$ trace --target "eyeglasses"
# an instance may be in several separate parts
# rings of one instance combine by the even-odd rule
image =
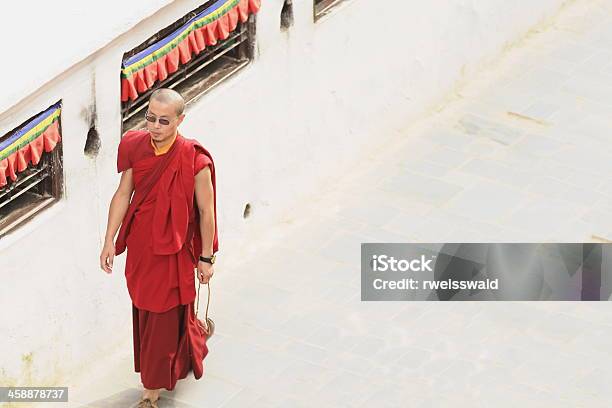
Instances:
[[[170,120],[165,118],[157,118],[156,116],[152,115],[147,112],[145,115],[145,119],[149,122],[154,123],[157,121],[159,121],[160,125],[162,125],[166,126],[170,124]]]

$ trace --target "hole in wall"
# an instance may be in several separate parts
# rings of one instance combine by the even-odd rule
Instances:
[[[97,129],[97,114],[96,91],[96,78],[94,72],[91,79],[91,106],[83,112],[84,119],[89,123],[89,129],[87,133],[86,142],[84,148],[85,155],[92,158],[96,158],[101,146],[101,141]]]
[[[288,30],[293,24],[294,17],[293,16],[293,11],[292,0],[285,0],[281,12],[281,30]]]
[[[97,131],[94,124],[90,128],[87,134],[87,137],[84,149],[85,154],[90,157],[94,157],[98,154],[101,144],[101,142]]]
[[[250,203],[246,203],[246,204],[243,211],[243,218],[245,218],[245,219],[250,216],[251,212],[251,207]]]

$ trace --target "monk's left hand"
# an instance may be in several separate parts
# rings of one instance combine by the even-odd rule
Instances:
[[[213,265],[202,261],[199,261],[197,267],[197,274],[199,281],[203,284],[207,284],[214,273],[214,270]]]

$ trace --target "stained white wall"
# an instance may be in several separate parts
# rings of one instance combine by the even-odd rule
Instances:
[[[294,0],[295,25],[287,32],[279,31],[282,0],[264,0],[257,22],[257,58],[249,67],[190,106],[181,131],[187,136],[198,138],[214,155],[218,173],[218,220],[220,228],[220,258],[235,256],[241,239],[276,220],[280,212],[306,199],[324,182],[346,166],[367,146],[380,143],[444,98],[459,81],[466,80],[534,26],[555,15],[563,0],[538,0],[525,4],[500,0],[439,0],[432,2],[409,0],[370,1],[349,0],[317,23],[312,22],[312,0]],[[64,99],[62,115],[66,196],[63,200],[0,241],[0,309],[2,313],[0,384],[66,384],[72,373],[114,353],[131,340],[131,306],[123,277],[124,255],[116,259],[114,275],[109,277],[98,268],[98,256],[104,233],[108,205],[119,178],[115,171],[116,150],[120,137],[119,70],[122,54],[199,4],[194,0],[176,0],[66,71],[14,106],[15,99],[0,97],[6,110],[0,116],[0,131],[5,132],[57,100]],[[88,159],[83,153],[92,105],[96,104],[102,147],[97,159]],[[242,220],[243,205],[249,201],[253,207],[252,217]],[[13,75],[13,81],[26,83],[29,78]],[[62,44],[58,52],[69,49],[70,44]]]

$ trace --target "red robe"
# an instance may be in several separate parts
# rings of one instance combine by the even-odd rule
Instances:
[[[194,176],[206,166],[210,166],[213,189],[215,229],[213,241],[213,252],[218,251],[218,241],[216,213],[216,191],[214,165],[210,153],[194,140],[183,138],[179,133],[172,147],[180,149],[175,159],[171,162],[130,218],[129,210],[123,222],[116,243],[116,255],[121,254],[128,247],[125,272],[129,294],[136,308],[160,313],[182,304],[187,304],[195,300],[194,272],[201,249],[201,242],[198,213],[194,195]],[[136,200],[143,180],[165,155],[155,156],[148,131],[128,131],[119,144],[117,167],[119,173],[132,167],[135,193],[132,202]]]
[[[196,141],[178,135],[169,152],[156,157],[147,131],[128,131],[119,144],[117,167],[119,173],[132,167],[134,186],[134,193],[130,206],[122,223],[116,243],[116,255],[120,254],[127,248],[125,273],[128,289],[133,305],[135,371],[140,372],[143,384],[148,389],[165,388],[172,391],[178,379],[185,378],[189,370],[193,370],[196,379],[203,375],[203,360],[208,352],[205,340],[199,335],[193,311],[195,296],[194,273],[201,250],[201,240],[199,226],[199,215],[194,195],[194,176],[206,166],[210,166],[213,196],[215,228],[213,240],[213,253],[218,251],[215,172],[212,155]],[[158,178],[150,178],[151,172],[162,171],[159,165],[164,162],[168,164]],[[155,183],[151,189],[147,180]]]

